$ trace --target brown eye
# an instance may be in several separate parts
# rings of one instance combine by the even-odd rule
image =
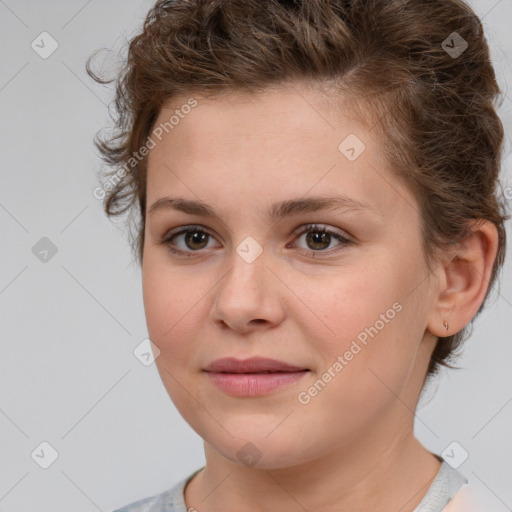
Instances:
[[[320,250],[328,248],[330,244],[331,239],[331,235],[325,232],[313,231],[309,231],[306,237],[306,240],[310,248]]]
[[[204,249],[206,246],[205,241],[207,241],[209,235],[206,233],[195,230],[196,231],[187,231],[184,240],[187,247],[191,249],[196,250]]]
[[[199,226],[191,226],[171,234],[164,239],[161,243],[167,246],[168,250],[173,253],[187,254],[188,253],[200,252],[204,249],[208,248],[208,242],[211,235],[205,230]],[[180,241],[180,238],[183,242],[179,243],[175,243]]]
[[[305,241],[307,246],[302,249],[312,252],[331,254],[343,249],[346,246],[354,243],[349,239],[338,233],[325,228],[324,226],[314,224],[312,225],[307,225],[299,234],[297,238],[299,238],[306,233]],[[333,241],[333,240],[337,240],[340,242],[335,250],[327,250]]]

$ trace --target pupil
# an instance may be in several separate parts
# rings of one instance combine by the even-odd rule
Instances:
[[[207,235],[206,233],[196,232],[189,232],[188,236],[187,237],[187,246],[189,241],[192,241],[192,245],[196,244],[196,243],[200,244],[206,240]],[[195,247],[191,247],[189,248],[193,248]]]
[[[317,248],[323,248],[328,247],[329,243],[328,244],[328,239],[330,236],[329,234],[324,232],[315,231],[310,233],[308,236],[308,242],[312,242],[313,245],[321,244],[326,242],[327,240],[327,244],[322,247],[314,247]]]

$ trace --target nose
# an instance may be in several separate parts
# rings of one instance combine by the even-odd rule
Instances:
[[[284,296],[285,286],[276,275],[276,271],[270,268],[272,264],[264,251],[253,260],[246,258],[244,253],[233,251],[233,255],[230,261],[230,269],[220,281],[217,288],[212,312],[214,321],[241,333],[247,333],[255,329],[266,329],[277,326],[283,320],[285,313]]]

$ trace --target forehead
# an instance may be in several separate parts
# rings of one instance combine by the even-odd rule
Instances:
[[[150,153],[148,169],[148,205],[164,191],[194,198],[190,195],[212,198],[208,202],[221,207],[242,200],[255,206],[293,197],[339,193],[370,204],[383,214],[396,210],[400,202],[410,210],[415,201],[407,189],[390,172],[379,142],[365,121],[359,118],[348,106],[348,99],[330,97],[322,91],[305,84],[295,84],[254,94],[234,92],[206,98],[198,94],[176,96],[162,108],[153,128],[153,132],[174,117],[172,129],[165,130]],[[183,107],[194,103],[192,109]]]

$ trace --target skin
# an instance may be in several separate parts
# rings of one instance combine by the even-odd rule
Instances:
[[[227,511],[353,511],[410,512],[418,505],[441,466],[439,460],[413,437],[414,414],[436,337],[447,335],[442,321],[449,321],[449,335],[461,330],[475,315],[484,298],[497,248],[497,232],[493,224],[483,222],[429,274],[421,249],[419,210],[413,194],[390,173],[371,127],[345,109],[333,108],[333,100],[311,84],[297,83],[250,96],[239,92],[208,99],[194,94],[199,103],[149,152],[147,208],[164,195],[204,201],[216,211],[221,220],[162,209],[146,215],[144,254],[142,269],[144,304],[150,338],[161,352],[156,362],[162,381],[181,415],[204,440],[206,466],[185,488],[186,505],[200,512]],[[243,359],[256,355],[268,357],[311,369],[299,382],[262,397],[243,398],[227,396],[211,383],[202,369],[216,358],[230,356]],[[333,195],[337,192],[371,205],[375,213],[331,209],[299,214],[273,222],[265,217],[271,203],[296,198]],[[371,326],[397,302],[403,307],[306,406],[296,398],[318,380],[366,327]],[[187,245],[183,233],[172,240],[175,245],[193,256],[174,256],[162,242],[171,230],[197,223],[211,235],[203,245]],[[354,241],[345,245],[334,237],[317,246],[307,239],[317,231],[293,234],[296,229],[314,222]],[[339,151],[338,145],[351,133],[365,143],[367,149],[352,163]],[[254,238],[264,251],[249,264],[235,250],[248,235]],[[255,466],[244,465],[236,453],[250,441],[262,455]],[[162,110],[154,126],[166,121],[189,97],[175,97]]]

